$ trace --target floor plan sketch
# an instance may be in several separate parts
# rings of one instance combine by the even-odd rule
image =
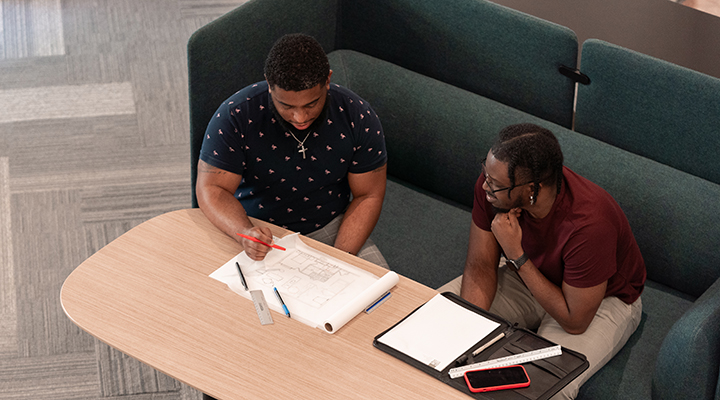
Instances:
[[[332,298],[342,292],[360,278],[358,274],[343,268],[337,264],[296,249],[274,265],[257,269],[246,274],[249,279],[253,279],[270,288],[274,286],[286,296],[288,295],[311,307],[319,308]]]
[[[271,250],[263,261],[253,261],[243,251],[209,276],[225,283],[235,292],[249,299],[249,292],[242,286],[237,269],[236,262],[242,270],[249,290],[262,290],[271,309],[281,312],[280,305],[273,301],[276,297],[272,290],[276,287],[294,318],[314,327],[322,327],[328,319],[354,300],[367,294],[368,290],[378,282],[378,277],[364,270],[305,245],[297,233],[277,240],[273,242],[287,249],[284,251],[276,249]],[[396,283],[392,283],[380,293],[371,295],[369,302],[376,299],[389,290]]]

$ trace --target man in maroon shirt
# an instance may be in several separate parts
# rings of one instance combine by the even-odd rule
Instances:
[[[590,368],[553,398],[575,398],[580,386],[620,350],[639,324],[642,310],[641,296],[646,276],[645,264],[625,215],[613,198],[600,187],[563,166],[563,158],[559,143],[551,131],[532,124],[520,124],[504,128],[483,162],[482,174],[476,184],[468,253],[463,275],[438,290],[458,293],[464,298],[520,326],[537,330],[540,335],[556,343],[585,354],[590,364]]]

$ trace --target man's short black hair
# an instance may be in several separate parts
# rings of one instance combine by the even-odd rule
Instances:
[[[557,184],[557,193],[559,193],[562,185],[563,167],[563,155],[558,140],[551,131],[534,124],[525,123],[509,126],[501,130],[498,138],[491,150],[494,157],[500,161],[508,163],[508,173],[512,189],[516,184],[516,171],[519,167],[518,178],[524,181],[535,183],[534,195],[537,199],[540,183]]]
[[[310,36],[302,34],[290,34],[282,37],[275,42],[268,55],[265,63],[264,72],[267,81],[271,88],[275,86],[287,91],[301,91],[309,89],[326,82],[330,72],[328,59],[319,42]]]

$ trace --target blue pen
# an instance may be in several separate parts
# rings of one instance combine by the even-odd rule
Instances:
[[[274,292],[276,295],[276,296],[280,302],[287,317],[290,318],[290,314],[288,309],[278,291],[276,287],[273,287]]]

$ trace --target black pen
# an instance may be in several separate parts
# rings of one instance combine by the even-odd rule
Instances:
[[[240,266],[238,262],[236,262],[236,266],[240,276],[241,282],[243,286],[246,291],[249,290],[245,279]]]

